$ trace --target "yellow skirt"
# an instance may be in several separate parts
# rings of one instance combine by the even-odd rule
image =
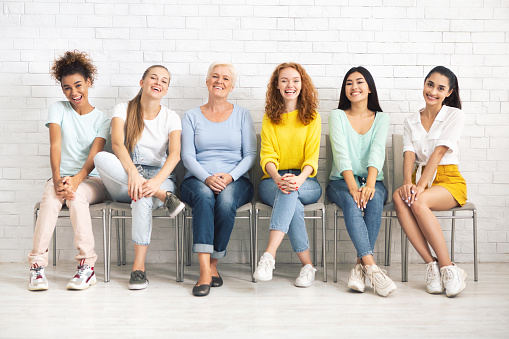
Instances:
[[[437,168],[437,173],[432,185],[433,186],[437,185],[445,188],[449,191],[461,207],[466,203],[467,197],[467,191],[466,182],[460,173],[458,169],[457,165],[439,165]],[[415,170],[412,177],[412,181],[415,185],[416,170]],[[422,170],[423,172],[425,167],[423,167]]]

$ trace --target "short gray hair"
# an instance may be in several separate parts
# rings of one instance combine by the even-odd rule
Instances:
[[[208,69],[206,79],[207,81],[210,80],[213,71],[215,67],[221,66],[226,67],[230,70],[231,74],[232,87],[234,87],[236,83],[237,77],[237,72],[234,66],[230,63],[226,62],[216,61],[211,64]]]

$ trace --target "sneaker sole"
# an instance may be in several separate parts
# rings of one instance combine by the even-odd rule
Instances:
[[[260,281],[268,281],[272,280],[272,277],[266,278],[258,277],[256,274],[256,272],[253,276],[255,280]]]
[[[28,290],[33,291],[39,291],[48,290],[48,285],[44,286],[30,286],[29,284],[28,289]]]
[[[362,288],[359,286],[352,284],[348,284],[347,287],[358,292],[363,293],[365,292],[365,286]]]
[[[426,292],[430,294],[442,294],[444,291],[443,287],[441,290],[430,290],[427,288],[426,287]]]
[[[388,292],[385,294],[381,294],[377,289],[376,292],[377,294],[383,297],[387,297],[388,296],[397,289],[397,286],[393,283],[390,288]]]
[[[170,218],[171,216],[172,218],[179,214],[184,208],[185,206],[185,204],[181,202],[178,206],[173,213],[170,214]]]
[[[450,297],[454,297],[463,291],[466,287],[466,283],[465,281],[467,277],[467,275],[466,271],[462,270],[461,269],[462,285],[462,286],[459,291],[450,294],[446,292],[446,296],[450,298]]]
[[[94,279],[89,282],[91,283],[87,283],[82,285],[75,285],[70,283],[65,287],[69,290],[83,290],[87,289],[91,286],[96,284],[98,280]]]
[[[149,283],[147,279],[147,282],[142,284],[129,284],[128,288],[131,290],[141,290],[147,288],[147,287]]]
[[[293,284],[297,287],[304,288],[312,286],[313,282],[308,283],[304,284],[299,284],[296,282]]]

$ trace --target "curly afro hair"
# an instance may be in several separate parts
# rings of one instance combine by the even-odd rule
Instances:
[[[92,61],[85,52],[75,51],[68,51],[61,57],[55,60],[51,69],[51,75],[56,81],[61,82],[62,78],[66,76],[74,74],[78,74],[82,75],[85,79],[89,79],[92,85],[93,85],[95,78],[97,74],[97,70]]]

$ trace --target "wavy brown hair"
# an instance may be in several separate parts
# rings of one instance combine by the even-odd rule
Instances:
[[[51,71],[51,76],[57,81],[61,83],[62,78],[69,75],[78,74],[82,75],[85,80],[90,80],[92,86],[97,74],[97,68],[93,65],[92,60],[88,57],[87,53],[76,50],[65,52],[63,56],[55,60],[52,66]]]
[[[282,115],[286,112],[283,98],[277,86],[281,70],[289,67],[295,69],[301,75],[301,91],[298,98],[297,108],[299,112],[298,118],[305,126],[315,119],[317,109],[319,104],[317,91],[311,79],[303,67],[297,63],[289,62],[291,63],[283,63],[277,66],[272,75],[267,89],[265,105],[265,112],[270,119],[275,124],[280,124],[282,120]]]
[[[137,143],[144,129],[144,124],[143,115],[141,107],[141,98],[143,90],[141,87],[136,96],[131,100],[128,103],[126,119],[124,127],[125,137],[125,145],[128,151],[132,154],[134,147]],[[165,69],[168,73],[171,80],[171,74],[165,66],[159,65],[153,65],[146,69],[141,79],[145,79],[148,75],[151,69],[156,68],[161,68]]]

